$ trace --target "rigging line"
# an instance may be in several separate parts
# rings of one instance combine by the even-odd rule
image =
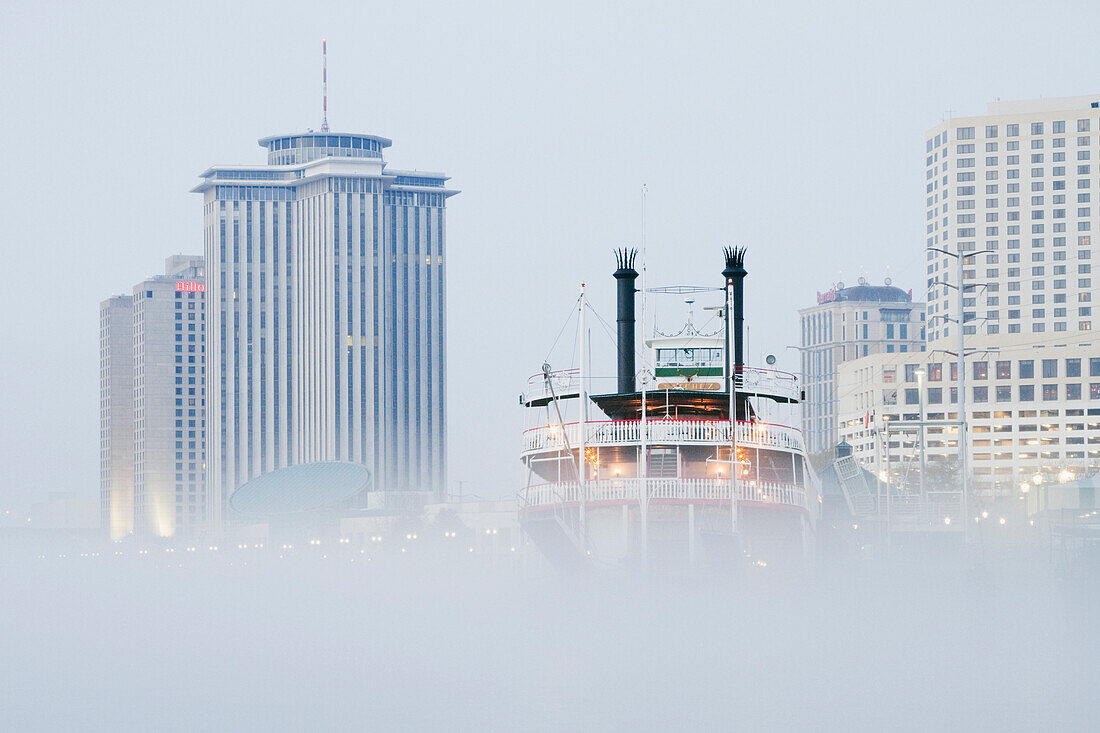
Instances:
[[[570,307],[569,315],[563,324],[549,351],[544,359],[544,363],[548,363],[551,355],[566,328],[572,320],[573,314],[575,310],[576,303],[580,300],[580,296],[579,296]]]
[[[615,345],[616,354],[620,354],[620,347],[618,343],[617,334],[611,330],[609,323],[597,312],[591,304],[586,304],[589,310],[602,325],[611,340]],[[635,347],[635,356],[641,355],[642,349]]]

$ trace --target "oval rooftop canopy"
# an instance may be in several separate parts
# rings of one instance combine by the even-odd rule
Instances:
[[[281,469],[263,475],[244,484],[233,493],[229,501],[230,507],[239,514],[255,518],[284,517],[334,507],[367,488],[370,483],[370,472],[362,465],[336,461],[302,464]]]

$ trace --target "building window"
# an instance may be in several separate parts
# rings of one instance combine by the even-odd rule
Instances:
[[[1000,385],[996,387],[995,395],[997,402],[1007,402],[1011,401],[1011,387],[1006,385]]]
[[[983,386],[973,388],[973,401],[976,403],[983,403],[988,402],[988,387]]]
[[[1018,364],[1019,368],[1019,379],[1034,379],[1034,360],[1020,360]]]
[[[988,377],[988,361],[973,362],[973,378],[976,380],[986,380]]]
[[[1055,359],[1042,359],[1042,377],[1046,379],[1058,377],[1058,361]]]
[[[1081,358],[1072,358],[1065,361],[1066,377],[1073,378],[1081,377]]]
[[[1035,397],[1034,390],[1034,385],[1019,385],[1019,401],[1024,402],[1029,402],[1034,401]]]
[[[1042,387],[1043,401],[1053,401],[1057,400],[1058,388],[1058,384],[1044,384]]]
[[[1011,361],[996,361],[996,379],[1011,379]]]
[[[1081,400],[1081,383],[1066,383],[1066,400]]]

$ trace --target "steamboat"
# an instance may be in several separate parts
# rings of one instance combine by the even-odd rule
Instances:
[[[818,501],[799,426],[802,394],[797,376],[772,369],[774,357],[767,357],[768,367],[747,366],[744,360],[744,249],[727,248],[721,287],[637,289],[636,250],[616,251],[616,390],[594,395],[587,364],[584,319],[587,308],[583,287],[578,302],[580,367],[554,371],[548,363],[529,380],[521,401],[525,415],[521,458],[527,480],[518,494],[519,523],[535,545],[555,564],[653,568],[800,565],[810,558]],[[656,333],[637,348],[636,302],[642,292],[643,335],[646,294],[690,293],[715,299],[722,326],[716,333],[700,332],[690,318],[677,334]]]

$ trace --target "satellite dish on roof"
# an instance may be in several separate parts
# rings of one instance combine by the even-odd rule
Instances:
[[[839,291],[840,290],[845,288],[845,284],[841,281],[836,283],[836,287]]]
[[[892,278],[888,277],[886,277],[884,282],[886,286],[888,286],[892,285]]]
[[[858,277],[858,284],[861,286],[865,286],[867,283],[866,278],[862,277]]]

